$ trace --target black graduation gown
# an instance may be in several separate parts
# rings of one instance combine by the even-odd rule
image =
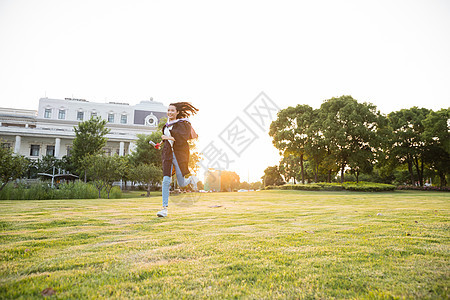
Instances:
[[[191,135],[191,126],[189,122],[185,121],[180,121],[175,123],[170,131],[171,135],[175,140],[173,144],[173,150],[168,140],[163,140],[162,154],[162,158],[163,176],[172,176],[171,169],[173,159],[172,154],[174,152],[177,161],[183,176],[184,176],[190,173],[188,168],[189,158],[189,146],[187,142]],[[166,125],[162,129],[164,135],[164,132]]]

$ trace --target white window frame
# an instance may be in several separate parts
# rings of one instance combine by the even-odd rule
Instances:
[[[53,147],[53,153],[54,154],[50,155],[54,157],[55,156],[55,152],[56,148],[55,145],[47,145],[46,150],[46,155],[49,155],[49,147]]]
[[[59,109],[58,114],[58,119],[62,120],[66,119],[66,109]]]
[[[84,119],[84,111],[77,111],[77,120],[79,121],[83,121]],[[79,118],[79,114],[81,114],[81,118]]]
[[[45,108],[44,111],[44,118],[51,118],[52,113],[52,109],[50,108]]]

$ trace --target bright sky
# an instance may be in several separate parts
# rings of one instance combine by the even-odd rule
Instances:
[[[281,108],[304,103],[318,108],[323,100],[348,94],[360,101],[372,102],[384,113],[413,106],[437,109],[449,106],[450,98],[450,0],[362,1],[188,1],[38,0],[0,0],[0,107],[37,109],[39,97],[62,98],[69,97],[82,98],[95,102],[114,101],[127,102],[132,105],[151,97],[166,104],[175,101],[190,101],[201,110],[192,120],[200,137],[199,150],[203,149],[220,134],[236,116],[245,117],[243,110],[262,90]],[[267,166],[278,164],[279,158],[267,134],[257,131],[258,137],[238,158],[225,150],[234,161],[229,168],[241,175],[241,180],[259,180]],[[249,119],[243,119],[250,127],[255,126]],[[227,147],[217,142],[218,147]]]

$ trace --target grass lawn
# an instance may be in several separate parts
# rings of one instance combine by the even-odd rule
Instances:
[[[450,282],[450,226],[449,222],[450,193],[401,191],[382,193],[280,191],[261,191],[244,193],[215,193],[201,194],[197,202],[190,206],[179,206],[169,203],[169,218],[156,218],[156,212],[161,205],[159,197],[126,199],[22,201],[0,201],[0,299],[21,298],[42,298],[41,291],[51,287],[56,293],[51,297],[70,299],[103,298],[113,299],[176,298],[312,299],[319,298],[395,299],[399,298],[448,299]]]
[[[141,191],[137,190],[139,191],[125,191],[122,193],[122,197],[125,198],[141,198],[146,197],[147,191]],[[151,191],[150,196],[151,197],[161,197],[161,191]]]

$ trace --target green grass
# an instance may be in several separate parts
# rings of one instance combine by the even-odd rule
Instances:
[[[146,198],[147,191],[143,191],[137,190],[139,191],[123,191],[122,194],[122,198]],[[151,191],[150,193],[150,197],[161,197],[161,191]]]
[[[168,218],[158,218],[154,215],[161,205],[159,197],[124,199],[9,201],[0,201],[0,299],[21,298],[42,298],[41,291],[51,286],[56,292],[53,298],[76,299],[98,298],[103,299],[193,298],[286,299],[330,299],[334,298],[367,299],[449,299],[449,251],[449,193],[400,191],[383,193],[284,191],[275,190],[244,193],[216,193],[201,194],[200,199],[192,206],[170,205]]]

